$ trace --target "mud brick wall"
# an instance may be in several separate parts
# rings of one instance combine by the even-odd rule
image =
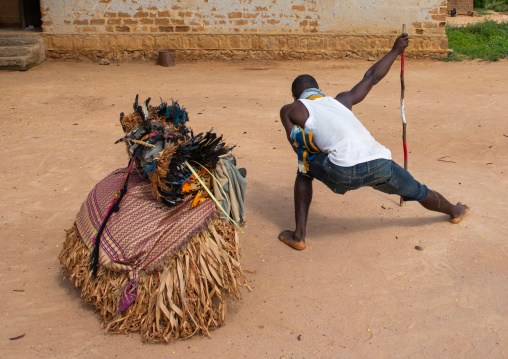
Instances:
[[[43,27],[49,57],[91,58],[95,60],[104,57],[116,60],[133,59],[155,59],[159,49],[169,48],[175,50],[177,58],[184,59],[213,58],[321,58],[353,56],[362,57],[379,55],[388,51],[395,37],[401,30],[403,23],[407,24],[407,31],[416,38],[408,51],[416,56],[445,56],[448,50],[445,30],[447,7],[447,0],[406,0],[395,3],[390,0],[282,0],[178,0],[168,1],[144,0],[41,0]]]
[[[447,10],[450,11],[455,8],[458,11],[462,12],[469,11],[473,11],[474,7],[474,0],[448,0],[448,3]]]
[[[15,25],[20,27],[21,23],[21,18],[19,0],[0,0],[0,27],[11,27]]]

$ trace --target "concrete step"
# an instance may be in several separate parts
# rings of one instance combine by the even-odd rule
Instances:
[[[0,68],[8,70],[17,70],[21,68],[25,68],[26,66],[26,57],[28,56],[12,56],[8,57],[0,57]]]
[[[32,45],[36,45],[38,44],[40,39],[39,37],[35,38],[27,37],[0,37],[0,46],[19,46]]]
[[[43,38],[39,37],[0,37],[0,70],[20,70],[22,71],[27,70],[45,61],[45,47]]]
[[[0,46],[0,57],[4,57],[25,56],[30,54],[30,50],[23,46]]]

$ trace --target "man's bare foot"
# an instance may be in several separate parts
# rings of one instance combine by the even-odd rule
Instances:
[[[295,240],[294,233],[294,231],[287,230],[280,233],[278,239],[294,249],[298,250],[302,250],[306,248],[306,245],[304,241],[299,241]]]
[[[456,215],[450,217],[450,223],[457,224],[461,221],[464,216],[470,211],[469,207],[458,202],[455,206],[456,211]]]

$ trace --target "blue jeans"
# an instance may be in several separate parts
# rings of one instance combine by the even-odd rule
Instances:
[[[344,167],[338,166],[329,161],[328,155],[324,153],[319,153],[309,166],[309,172],[306,174],[322,182],[334,192],[340,194],[344,194],[348,191],[357,189],[361,187],[369,186],[379,191],[389,194],[395,194],[403,197],[404,201],[422,201],[427,197],[428,191],[427,187],[416,181],[410,173],[392,160],[380,159],[358,164],[351,167]]]

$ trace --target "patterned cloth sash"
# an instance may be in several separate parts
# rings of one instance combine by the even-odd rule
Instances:
[[[304,90],[300,96],[299,99],[306,99],[313,100],[317,98],[324,97],[326,97],[325,96],[324,92],[316,88],[311,88]]]
[[[303,173],[307,173],[309,170],[309,163],[315,158],[317,154],[321,152],[314,142],[312,132],[307,129],[303,129],[299,126],[295,125],[292,129],[290,137],[292,139],[297,150],[298,162],[298,172]],[[303,91],[299,98],[300,99],[304,99],[313,100],[319,98],[325,97],[324,93],[320,90],[316,88],[310,88]]]
[[[294,145],[297,150],[298,162],[298,171],[301,173],[307,173],[309,170],[309,163],[314,159],[317,154],[321,152],[317,146],[314,143],[312,135],[312,132],[307,129],[303,129],[299,126],[295,125],[292,129],[290,136],[290,138],[294,141]]]

